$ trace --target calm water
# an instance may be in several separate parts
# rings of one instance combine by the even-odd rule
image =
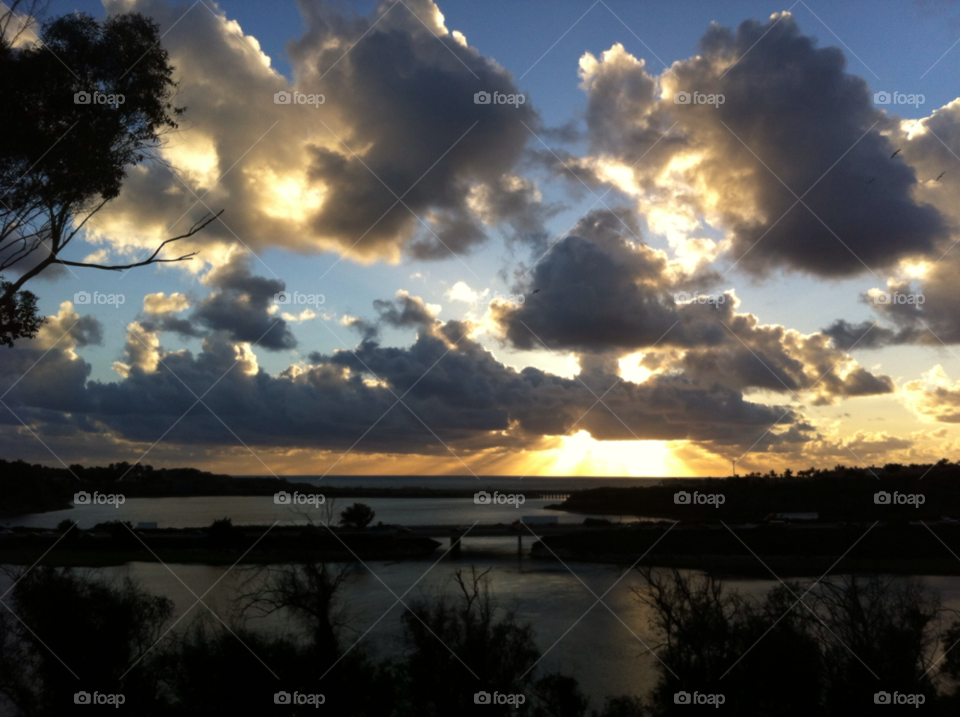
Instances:
[[[501,605],[518,609],[518,620],[534,625],[539,648],[547,654],[539,665],[542,671],[561,670],[580,679],[584,691],[602,702],[603,696],[626,693],[642,694],[652,682],[654,659],[639,640],[652,644],[645,617],[629,590],[636,582],[633,575],[626,576],[603,600],[631,629],[627,630],[603,605],[597,605],[584,583],[600,596],[621,576],[615,569],[591,564],[568,564],[576,577],[565,566],[526,558],[532,539],[524,540],[524,557],[518,558],[515,538],[466,538],[459,561],[437,561],[447,544],[430,559],[406,562],[370,562],[354,574],[345,595],[355,632],[345,637],[351,644],[387,611],[391,610],[362,641],[383,656],[397,651],[402,607],[384,584],[400,597],[410,589],[404,601],[449,591],[455,570],[475,564],[480,568],[491,567],[492,587]],[[328,520],[329,508],[307,509],[274,504],[272,497],[198,497],[190,498],[129,498],[122,506],[82,505],[66,510],[4,519],[2,525],[52,528],[65,519],[74,520],[84,529],[105,521],[157,522],[160,527],[205,527],[217,518],[230,517],[235,525],[303,524]],[[555,500],[527,500],[519,509],[508,505],[478,505],[468,498],[364,498],[376,512],[376,521],[406,525],[437,524],[509,523],[524,515],[554,515],[563,523],[578,523],[588,516],[543,510]],[[135,563],[101,571],[108,576],[131,575],[150,591],[173,599],[177,618],[197,601],[183,583],[199,596],[221,579],[204,601],[226,620],[239,583],[250,575],[249,569],[175,564]],[[263,623],[264,630],[294,629],[275,618]],[[357,499],[332,500],[334,516]],[[573,486],[551,486],[538,479],[537,490],[570,490]],[[205,611],[198,605],[180,625],[187,624]],[[509,489],[501,483],[484,482],[483,490]]]
[[[332,510],[335,521],[340,511],[355,502],[364,502],[376,511],[375,523],[381,521],[388,524],[417,525],[470,525],[477,521],[484,524],[510,523],[522,516],[556,515],[562,523],[581,523],[586,516],[543,509],[556,500],[528,500],[518,508],[507,505],[476,505],[471,498],[366,498],[360,499],[346,498],[330,499],[330,507],[309,508],[275,504],[272,496],[230,496],[226,497],[153,498],[129,498],[122,506],[96,505],[80,505],[70,509],[1,520],[3,526],[54,527],[65,518],[77,522],[80,528],[90,528],[100,522],[115,520],[131,521],[135,525],[139,522],[157,522],[159,527],[207,527],[217,518],[230,517],[235,525],[269,525],[276,521],[285,524],[319,523],[327,520],[327,511]],[[623,517],[624,522],[637,518]],[[620,516],[607,516],[618,521]]]
[[[488,557],[476,564],[479,569],[491,568],[492,588],[500,606],[516,608],[518,622],[533,624],[537,644],[544,656],[538,666],[538,674],[558,670],[577,678],[582,689],[599,708],[605,696],[623,694],[645,695],[656,679],[656,660],[640,641],[652,646],[657,642],[648,625],[648,614],[630,591],[641,583],[634,572],[624,576],[610,567],[579,563],[560,564]],[[350,617],[351,628],[343,637],[349,646],[376,622],[361,643],[383,658],[398,653],[403,607],[390,590],[408,604],[419,597],[432,597],[441,592],[454,596],[452,581],[455,570],[472,565],[465,552],[460,561],[417,561],[398,563],[373,561],[357,568],[342,596]],[[122,567],[83,571],[112,577],[131,576],[153,593],[166,596],[174,602],[174,621],[190,609],[178,629],[207,613],[189,590],[200,596],[216,583],[203,601],[227,623],[239,585],[254,576],[254,569],[241,566],[230,570],[225,567],[134,562]],[[249,626],[271,632],[295,631],[295,626],[277,617],[252,621]],[[766,580],[741,584],[749,592],[761,592],[775,584]],[[588,590],[601,595],[616,582],[616,586],[604,597],[606,608]],[[0,594],[9,587],[9,580],[0,578]],[[326,679],[336,679],[335,669]]]
[[[545,655],[538,666],[539,674],[557,670],[576,677],[597,708],[605,696],[623,694],[645,695],[657,680],[656,660],[641,642],[653,646],[657,640],[649,625],[649,613],[630,592],[641,584],[638,574],[629,573],[621,579],[617,570],[593,564],[568,563],[567,567],[553,563],[489,558],[477,563],[477,568],[490,568],[494,591],[502,607],[516,607],[518,621],[532,623],[539,648]],[[342,596],[350,617],[351,630],[343,636],[349,646],[376,622],[361,643],[383,658],[399,652],[400,618],[404,610],[387,588],[406,601],[443,592],[453,595],[451,581],[456,568],[469,568],[470,560],[462,559],[459,563],[418,561],[398,563],[375,561],[358,567]],[[200,596],[216,583],[204,600],[216,614],[228,622],[238,585],[252,577],[252,568],[236,568],[135,562],[122,567],[95,571],[111,577],[129,576],[140,581],[149,591],[168,597],[175,603],[174,619],[191,610],[178,629],[207,613],[187,588]],[[960,609],[960,579],[945,577],[927,577],[926,582],[941,593],[948,608]],[[778,584],[775,580],[730,581],[729,585],[746,594],[759,596]],[[251,621],[251,627],[271,632],[295,631],[295,626],[278,618]],[[606,608],[587,589],[600,595],[617,583],[604,598]],[[10,581],[0,577],[0,594],[8,588]],[[325,679],[336,679],[335,669]]]
[[[443,592],[453,595],[451,579],[458,568],[491,568],[492,589],[503,607],[516,607],[518,621],[532,624],[543,658],[538,667],[541,672],[558,670],[576,677],[597,708],[606,696],[621,694],[645,695],[655,682],[657,661],[642,643],[654,646],[656,639],[649,625],[649,614],[631,592],[642,583],[635,572],[622,576],[613,567],[584,563],[558,563],[532,560],[526,554],[531,541],[524,540],[524,555],[518,558],[515,538],[466,538],[459,562],[446,558],[435,564],[446,546],[429,559],[403,562],[374,561],[357,568],[343,593],[343,603],[348,606],[352,631],[344,637],[350,645],[383,615],[388,613],[363,639],[363,643],[383,657],[397,652],[403,608],[389,590],[406,601]],[[67,510],[3,520],[5,526],[53,527],[66,517],[86,528],[105,520],[153,521],[161,527],[203,527],[220,517],[230,517],[235,524],[300,524],[327,519],[324,509],[310,511],[275,505],[271,497],[206,497],[190,498],[130,499],[119,509],[105,506],[80,506]],[[240,582],[253,577],[252,568],[134,562],[122,567],[103,569],[102,574],[115,577],[127,575],[139,580],[149,591],[169,597],[175,603],[175,620],[197,602],[184,583],[198,596],[217,583],[204,601],[226,621]],[[384,523],[412,524],[459,524],[511,522],[521,515],[556,515],[565,523],[581,522],[584,516],[543,510],[549,500],[529,500],[519,510],[509,506],[475,505],[471,499],[445,498],[437,499],[363,499]],[[928,577],[927,584],[940,591],[946,606],[960,610],[960,577]],[[772,580],[729,581],[744,594],[760,595],[780,583]],[[295,629],[278,617],[253,623],[270,632]],[[198,604],[177,629],[206,612]],[[338,499],[335,514],[355,499]],[[600,605],[590,590],[599,596],[616,583]],[[10,581],[0,578],[0,594],[8,588]],[[325,679],[335,679],[335,670]]]

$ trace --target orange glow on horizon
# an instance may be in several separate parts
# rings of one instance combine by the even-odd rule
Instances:
[[[649,440],[615,441],[598,441],[585,431],[580,431],[572,436],[564,436],[561,448],[547,452],[553,454],[553,460],[538,471],[536,475],[571,476],[669,477],[688,474],[685,466],[675,457],[665,441]]]

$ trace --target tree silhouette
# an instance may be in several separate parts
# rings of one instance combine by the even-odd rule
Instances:
[[[726,587],[721,578],[672,569],[637,568],[645,584],[633,590],[637,599],[649,609],[651,624],[660,635],[661,645],[657,652],[660,677],[651,694],[650,708],[653,715],[686,715],[690,705],[678,705],[673,697],[680,691],[725,694],[724,713],[736,715],[843,715],[863,712],[878,690],[924,695],[925,703],[932,707],[938,702],[937,681],[956,684],[956,663],[945,662],[940,676],[935,673],[937,648],[946,649],[960,633],[958,621],[944,632],[941,628],[942,619],[954,611],[945,608],[937,595],[915,578],[863,575],[823,578],[807,591],[798,584],[785,582],[758,598],[748,598]],[[942,695],[943,705],[956,705],[960,691]],[[804,607],[797,605],[802,595]]]
[[[72,570],[39,566],[32,570],[19,569],[8,573],[18,580],[12,596],[12,609],[19,618],[0,628],[7,639],[0,647],[0,667],[4,668],[0,681],[0,712],[6,715],[4,700],[15,708],[12,714],[39,715],[64,714],[78,689],[124,692],[127,707],[137,714],[154,714],[147,711],[158,699],[156,673],[148,660],[141,660],[162,635],[162,626],[173,616],[173,603],[169,599],[150,595],[128,578],[118,582],[92,578]]]
[[[208,213],[183,234],[163,241],[146,259],[124,265],[91,263],[63,258],[62,253],[95,214],[119,194],[128,170],[148,159],[162,161],[157,154],[164,134],[178,127],[176,120],[186,109],[172,104],[176,89],[167,52],[160,43],[159,25],[139,14],[118,14],[101,22],[79,12],[44,23],[39,42],[25,42],[22,25],[20,41],[0,33],[0,161],[0,273],[16,267],[18,278],[0,283],[0,343],[11,345],[15,338],[35,336],[43,320],[36,317],[36,297],[23,289],[24,284],[52,265],[118,270],[190,259],[196,252],[169,258],[160,255],[166,245],[193,236],[219,216]],[[0,17],[0,27],[10,27],[22,20],[25,10],[16,4]]]
[[[368,505],[360,503],[355,503],[342,511],[340,515],[341,523],[349,527],[360,529],[364,529],[371,523],[375,516],[375,512]]]
[[[45,319],[38,316],[36,306],[37,297],[31,292],[26,290],[13,291],[7,301],[0,300],[0,345],[6,345],[12,347],[14,339],[21,337],[34,337]],[[0,278],[0,295],[4,295],[14,285]]]

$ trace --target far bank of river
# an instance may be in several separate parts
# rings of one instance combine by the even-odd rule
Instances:
[[[588,515],[547,510],[546,506],[557,501],[542,499],[528,499],[519,507],[503,504],[478,505],[470,498],[335,498],[315,507],[282,505],[275,504],[273,496],[205,496],[201,497],[144,498],[127,498],[122,505],[79,505],[69,509],[4,518],[0,522],[1,527],[21,526],[53,529],[63,520],[76,521],[80,528],[91,528],[98,523],[115,520],[129,521],[135,526],[141,522],[156,522],[158,528],[204,528],[215,520],[227,517],[236,525],[269,525],[277,520],[282,525],[305,525],[312,522],[318,525],[332,518],[336,523],[340,511],[357,501],[371,506],[376,513],[374,523],[409,525],[470,525],[477,521],[487,524],[511,523],[522,516],[556,516],[561,523],[581,523]],[[635,517],[624,517],[624,521],[636,521]],[[618,521],[619,516],[607,516]]]

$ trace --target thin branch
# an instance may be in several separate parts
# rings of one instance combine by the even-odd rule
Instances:
[[[94,208],[93,208],[66,238],[61,245],[61,249],[65,247],[83,227],[87,222],[91,218],[105,206],[109,199],[104,199]]]
[[[222,210],[212,216],[208,214],[195,223],[187,233],[166,240],[160,244],[150,257],[145,260],[135,263],[124,265],[105,265],[63,260],[57,257],[51,263],[69,266],[92,268],[107,270],[124,270],[156,263],[167,263],[188,260],[199,253],[195,252],[171,259],[160,259],[156,258],[165,245],[180,240],[190,237],[202,230],[219,217],[226,210]]]

